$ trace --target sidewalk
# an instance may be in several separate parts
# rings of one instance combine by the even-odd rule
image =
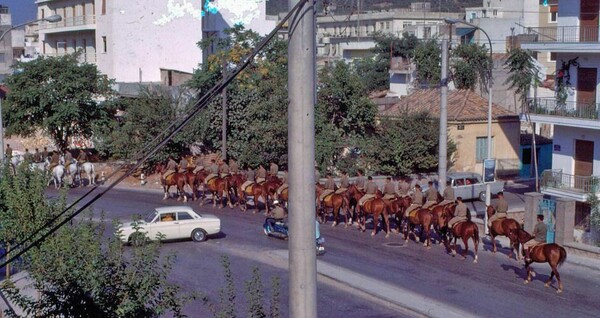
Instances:
[[[37,291],[32,287],[32,282],[29,278],[27,272],[22,271],[12,275],[10,279],[20,291],[21,295],[37,299],[38,295]],[[13,310],[15,314],[20,316],[24,314],[20,308],[9,301],[4,294],[0,291],[0,298],[3,298],[0,302],[0,317],[2,316],[5,310]],[[0,283],[4,283],[4,280],[0,282]]]

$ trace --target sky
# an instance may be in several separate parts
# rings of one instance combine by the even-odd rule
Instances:
[[[9,7],[9,11],[12,16],[12,24],[15,25],[36,19],[36,9],[35,0],[0,0],[0,5],[7,6]]]

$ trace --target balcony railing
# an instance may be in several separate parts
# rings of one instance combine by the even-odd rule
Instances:
[[[597,120],[600,118],[600,108],[597,103],[565,102],[561,102],[554,98],[539,98],[535,99],[528,99],[527,103],[525,106],[524,112],[526,113],[567,117]]]
[[[95,15],[84,15],[86,16],[81,16],[69,17],[63,18],[61,21],[52,23],[44,21],[41,21],[39,26],[40,30],[48,29],[52,29],[66,27],[79,26],[88,25],[92,25],[96,23],[95,19]]]
[[[553,189],[558,189],[566,191],[581,193],[598,193],[600,190],[600,176],[580,176],[563,173],[562,170],[550,169],[552,170],[546,170],[542,172],[541,187],[544,189],[552,188]]]
[[[96,53],[83,53],[79,55],[78,60],[81,63],[96,63]],[[45,56],[52,57],[57,57],[67,55],[66,53],[47,53],[43,55]]]
[[[397,71],[407,71],[411,69],[411,65],[410,60],[400,57],[393,57],[391,60],[390,66],[390,70]]]
[[[591,42],[596,43],[600,42],[599,37],[600,34],[598,26],[560,26],[556,27],[546,27],[526,28],[527,36],[522,37],[522,42],[525,43],[580,43]]]

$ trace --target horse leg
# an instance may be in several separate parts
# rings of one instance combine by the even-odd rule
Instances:
[[[558,293],[562,293],[563,289],[563,285],[560,279],[560,276],[556,267],[556,264],[553,270],[554,275],[555,274],[558,284],[557,294]]]
[[[466,256],[468,252],[468,237],[463,237],[462,239],[464,244],[464,248],[461,254],[463,258],[463,260],[466,260]]]
[[[550,262],[551,270],[551,274],[549,278],[545,283],[545,287],[549,287],[554,277],[556,269],[556,266],[553,266]]]
[[[454,240],[452,246],[452,257],[455,257],[456,255],[456,249],[457,241],[457,237],[454,237]]]
[[[164,192],[164,196],[163,200],[167,200],[169,197],[169,190],[170,186],[164,185],[163,188]]]
[[[385,238],[389,238],[390,232],[390,225],[389,216],[386,210],[384,210],[383,213],[384,226],[386,227],[386,233]]]
[[[531,272],[530,263],[529,262],[525,262],[526,272],[526,278],[524,282],[524,284],[528,284],[531,280],[532,274],[531,276]]]
[[[374,212],[373,215],[373,229],[371,235],[373,237],[377,234],[377,230],[379,225],[379,222],[380,212]]]
[[[490,234],[492,242],[492,253],[496,253],[497,252],[497,248],[495,239],[495,235],[492,233],[495,233],[490,230]],[[510,254],[509,257],[510,259]]]
[[[473,263],[478,263],[478,247],[479,243],[477,237],[478,239],[478,235],[474,235],[476,236],[473,236],[473,240],[474,246],[475,255]]]

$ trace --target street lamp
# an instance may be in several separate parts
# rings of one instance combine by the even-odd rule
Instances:
[[[492,80],[491,75],[487,81],[488,99],[488,107],[487,130],[487,158],[488,160],[492,159]],[[487,32],[478,26],[470,23],[463,20],[454,19],[450,18],[443,18],[446,23],[451,25],[461,23],[472,27],[481,31],[487,38],[489,43],[490,56],[490,60],[493,64],[492,48],[491,40]],[[491,185],[488,181],[486,184],[486,194],[485,201],[487,207],[491,204]],[[487,219],[487,213],[484,213],[484,223],[485,233],[488,234]],[[486,179],[485,172],[485,166],[484,168],[484,174],[483,178]]]
[[[44,21],[50,22],[52,23],[62,21],[62,17],[59,15],[53,15],[46,18],[39,19],[27,22],[13,26],[5,31],[0,35],[0,43],[7,34],[14,29],[30,24],[37,22]],[[3,162],[4,158],[4,142],[3,144],[4,133],[2,115],[2,98],[0,98],[0,162]]]

